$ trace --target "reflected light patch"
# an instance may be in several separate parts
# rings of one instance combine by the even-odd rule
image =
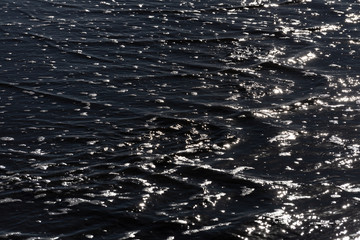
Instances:
[[[284,131],[279,134],[276,136],[270,139],[269,140],[270,143],[277,142],[278,142],[280,146],[286,146],[290,145],[290,141],[296,140],[298,133],[294,131],[288,130],[290,131]]]
[[[298,64],[302,66],[307,64],[306,63],[316,58],[317,57],[314,53],[310,52],[308,52],[308,53],[302,56],[298,57],[292,57],[287,60],[287,63],[291,65],[292,64]]]
[[[350,14],[346,14],[346,18],[347,17],[345,21],[347,23],[353,23],[355,24],[360,22],[360,16],[359,14],[351,13]]]

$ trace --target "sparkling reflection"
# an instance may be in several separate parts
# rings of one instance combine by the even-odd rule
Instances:
[[[360,201],[359,168],[359,82],[359,1],[247,1],[140,1],[47,0],[25,1],[3,1],[0,5],[2,12],[0,22],[2,59],[0,63],[1,78],[0,83],[0,185],[1,239],[18,239],[124,239],[137,238],[182,239],[234,238],[243,239],[360,239],[358,206]]]

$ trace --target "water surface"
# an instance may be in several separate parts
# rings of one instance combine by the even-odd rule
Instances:
[[[0,239],[220,239],[358,239],[360,235],[359,203],[360,199],[360,145],[358,132],[360,127],[359,1],[267,1],[203,0],[191,1],[173,0],[165,1],[25,0],[18,1],[4,0],[0,2],[0,74]]]

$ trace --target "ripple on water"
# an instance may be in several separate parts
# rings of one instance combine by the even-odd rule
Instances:
[[[342,1],[243,1],[217,0],[189,2],[174,0],[165,2],[75,1],[40,1],[5,1],[1,2],[0,45],[3,55],[0,64],[1,79],[0,84],[0,208],[1,238],[10,239],[118,239],[237,238],[241,239],[322,238],[355,239],[359,237],[359,215],[355,210],[359,203],[359,143],[358,139],[359,119],[359,61],[358,2]]]

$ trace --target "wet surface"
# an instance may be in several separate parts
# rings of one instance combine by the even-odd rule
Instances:
[[[360,142],[358,137],[360,104],[359,31],[359,1],[189,1],[81,1],[62,0],[11,1],[5,0],[0,3],[0,52],[0,130],[0,239],[216,239],[220,237],[230,239],[356,239],[360,237],[358,205],[360,200],[359,165]]]

